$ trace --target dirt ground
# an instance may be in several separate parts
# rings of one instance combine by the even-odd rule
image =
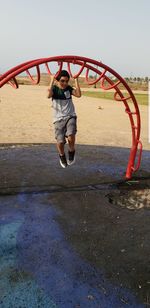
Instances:
[[[1,116],[0,127],[0,143],[51,143],[55,142],[53,130],[51,100],[47,99],[47,87],[43,86],[20,86],[18,91],[7,85],[1,88],[0,103],[0,112]],[[79,144],[119,146],[130,147],[132,138],[131,137],[131,129],[128,117],[124,111],[125,109],[123,103],[108,100],[96,99],[82,96],[80,99],[74,98],[74,101],[78,118],[78,128],[77,143]],[[148,142],[148,106],[140,106],[140,109],[142,121],[142,130],[141,137],[144,148],[146,150],[150,149],[150,145]]]
[[[64,170],[60,167],[54,142],[54,138],[50,102],[46,97],[46,87],[32,86],[20,86],[19,91],[7,86],[1,89],[0,106],[1,113],[0,132],[1,147],[0,152],[0,268],[0,304],[2,308],[13,307],[61,307],[65,308],[78,307],[98,308],[149,307],[150,303],[150,251],[149,247],[150,225],[150,181],[149,162],[150,158],[148,138],[148,109],[144,106],[140,106],[142,125],[141,139],[144,147],[141,168],[133,177],[131,181],[125,181],[124,177],[131,143],[131,130],[128,118],[124,111],[124,107],[119,103],[88,98],[84,97],[74,100],[78,117],[77,151],[76,164]]]

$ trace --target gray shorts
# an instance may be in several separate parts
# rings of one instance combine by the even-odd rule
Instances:
[[[67,141],[64,139],[70,135],[75,135],[77,131],[77,118],[78,117],[74,116],[72,117],[71,117],[57,121],[54,123],[55,131],[55,139],[60,143],[64,143]]]

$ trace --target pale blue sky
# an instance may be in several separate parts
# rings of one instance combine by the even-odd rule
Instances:
[[[0,0],[0,71],[3,71],[25,61],[40,58],[58,55],[71,54],[85,56],[98,60],[100,60],[124,76],[150,76],[150,41],[149,37],[150,25],[150,0],[89,0],[31,0],[27,0],[23,1],[19,0]]]

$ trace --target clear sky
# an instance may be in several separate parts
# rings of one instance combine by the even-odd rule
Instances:
[[[101,61],[109,66],[123,76],[150,76],[150,38],[150,0],[74,0],[4,0],[0,0],[0,72],[10,68],[22,62],[34,59],[58,55],[71,54],[85,56]]]

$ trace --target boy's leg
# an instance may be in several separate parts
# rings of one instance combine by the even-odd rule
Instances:
[[[60,164],[63,168],[66,168],[67,166],[67,162],[64,150],[65,138],[65,132],[64,121],[59,121],[54,123],[55,125],[55,137],[57,141],[56,146],[59,154],[59,158]]]
[[[71,117],[67,122],[66,131],[66,135],[68,139],[69,149],[70,151],[74,151],[75,149],[75,137],[77,130],[77,117]]]
[[[56,146],[58,151],[59,155],[64,155],[64,143],[61,142],[57,142]]]
[[[75,161],[75,135],[77,131],[76,117],[71,117],[73,118],[70,118],[67,124],[67,130],[68,142],[69,148],[68,155],[69,157],[67,161],[68,163],[68,165],[72,165]]]
[[[75,135],[69,135],[68,138],[69,149],[68,154],[68,159],[67,161],[68,165],[71,165],[75,163]]]
[[[66,157],[64,150],[64,143],[57,142],[56,146],[57,146],[58,151],[59,155],[59,159],[60,165],[64,168],[68,167],[67,166],[67,162]]]
[[[75,135],[69,135],[68,138],[69,151],[71,152],[75,151]]]

